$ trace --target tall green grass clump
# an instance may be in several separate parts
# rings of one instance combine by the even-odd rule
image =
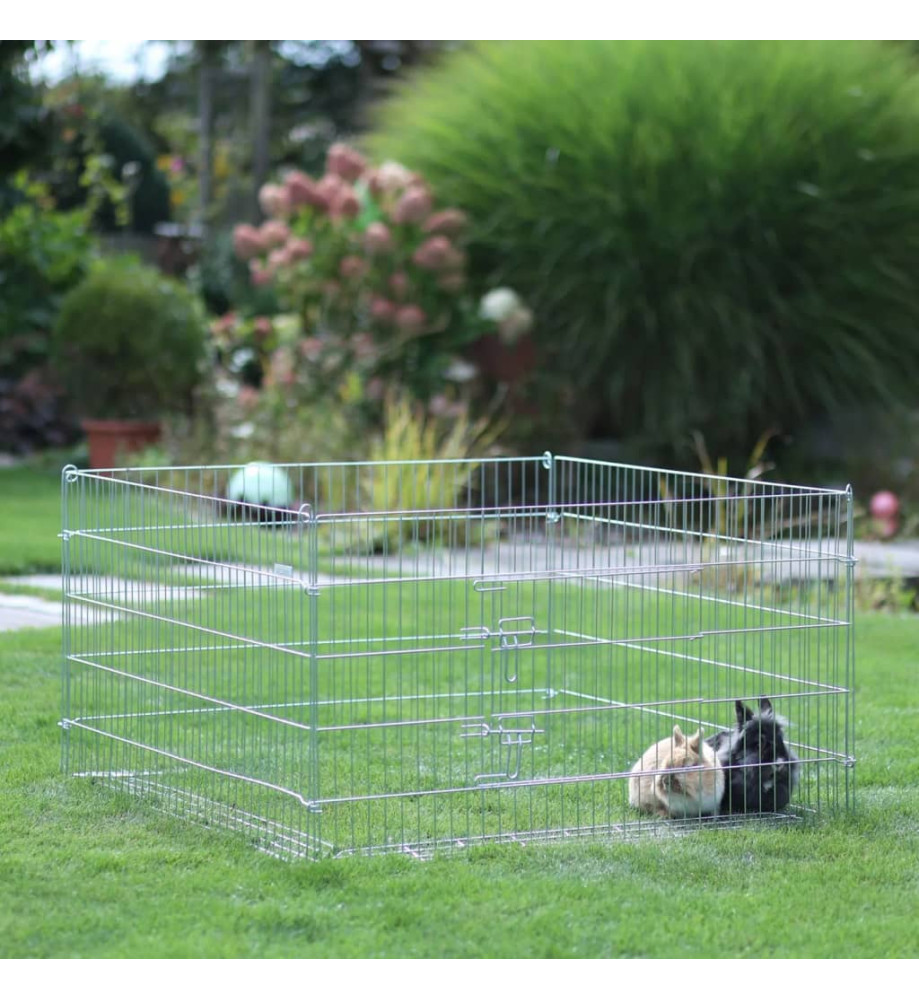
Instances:
[[[379,111],[372,151],[425,173],[443,199],[468,211],[474,230],[470,249],[473,275],[517,288],[536,310],[543,367],[574,380],[584,428],[635,437],[662,448],[688,444],[694,428],[718,451],[748,449],[767,427],[794,428],[804,420],[855,404],[914,400],[919,367],[919,68],[906,49],[887,42],[483,42],[461,49],[405,84]]]

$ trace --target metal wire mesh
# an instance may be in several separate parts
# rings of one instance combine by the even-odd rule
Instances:
[[[63,470],[64,625],[63,720],[65,769],[137,793],[168,812],[243,831],[262,849],[288,858],[399,850],[416,854],[481,842],[682,831],[700,821],[658,821],[629,808],[627,785],[631,764],[676,725],[710,734],[733,725],[735,700],[768,697],[789,722],[786,738],[800,760],[800,779],[784,821],[848,808],[854,799],[851,493],[696,475],[548,455],[527,458],[283,466],[296,498],[290,509],[226,501],[230,468]]]

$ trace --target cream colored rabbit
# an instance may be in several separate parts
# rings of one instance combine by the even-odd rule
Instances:
[[[703,741],[701,729],[687,739],[678,725],[674,725],[672,736],[660,741],[648,749],[633,767],[629,781],[629,804],[642,811],[665,817],[682,818],[712,815],[718,812],[725,786],[724,773],[712,747]]]

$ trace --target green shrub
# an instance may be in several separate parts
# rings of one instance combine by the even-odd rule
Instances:
[[[46,362],[48,333],[54,322],[62,296],[85,276],[95,249],[95,239],[90,233],[85,211],[53,212],[41,203],[42,191],[24,183],[16,186],[17,193],[23,200],[10,211],[0,217],[0,376],[19,377],[31,368]]]
[[[79,120],[79,126],[68,129],[73,135],[60,152],[52,187],[57,204],[64,209],[90,205],[92,210],[94,227],[101,231],[117,231],[125,225],[135,233],[151,233],[157,223],[169,220],[171,212],[169,186],[165,177],[157,167],[155,150],[148,138],[117,114],[96,110],[94,98],[87,96],[89,113]],[[130,164],[137,173],[124,195],[130,208],[125,219],[120,216],[116,191],[125,179],[124,170]],[[96,175],[94,192],[86,171]]]
[[[82,417],[152,419],[187,406],[200,377],[205,340],[205,323],[199,303],[182,284],[128,258],[102,261],[85,280],[65,297],[53,334],[53,357],[73,404]]]
[[[461,50],[411,80],[380,109],[370,149],[425,173],[442,198],[465,210],[473,222],[470,263],[476,277],[517,288],[535,309],[543,367],[571,379],[580,390],[582,426],[642,438],[651,446],[688,445],[694,427],[721,453],[745,450],[768,427],[793,428],[799,421],[865,401],[914,401],[919,364],[919,78],[906,50],[885,42],[484,42]]]

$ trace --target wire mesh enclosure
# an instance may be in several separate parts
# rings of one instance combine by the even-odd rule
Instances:
[[[65,769],[142,795],[164,811],[242,831],[262,849],[290,858],[396,851],[417,854],[489,841],[630,835],[698,826],[700,818],[664,819],[630,805],[629,771],[650,746],[680,730],[711,738],[735,725],[736,700],[756,705],[765,697],[788,721],[784,739],[800,763],[785,821],[849,808],[854,794],[851,493],[688,474],[549,455],[436,462],[280,466],[291,495],[275,507],[259,496],[227,501],[234,468],[63,470],[64,627],[63,720]]]

